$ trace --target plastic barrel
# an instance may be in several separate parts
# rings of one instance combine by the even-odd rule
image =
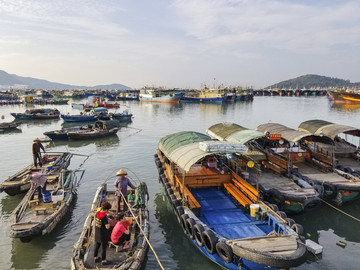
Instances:
[[[258,204],[251,204],[250,207],[250,213],[251,217],[256,217],[256,213],[259,211],[260,207]]]
[[[42,194],[43,198],[43,202],[46,203],[50,203],[51,201],[51,192],[49,191],[44,191]]]

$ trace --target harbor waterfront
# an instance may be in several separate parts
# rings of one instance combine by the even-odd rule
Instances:
[[[235,123],[253,129],[262,124],[269,123],[279,123],[295,129],[304,121],[316,119],[352,126],[360,128],[360,106],[333,105],[327,97],[255,96],[253,101],[220,104],[186,103],[173,104],[145,103],[137,101],[118,101],[121,108],[110,112],[121,112],[126,109],[133,114],[133,122],[121,124],[117,136],[87,141],[64,141],[44,143],[47,152],[68,152],[92,156],[81,166],[85,173],[69,210],[63,219],[49,235],[37,238],[28,243],[23,243],[10,237],[9,217],[24,195],[9,196],[4,191],[0,195],[1,220],[0,269],[49,269],[69,269],[73,246],[81,232],[97,188],[106,180],[110,189],[115,179],[116,171],[122,168],[133,172],[147,184],[149,192],[150,232],[150,241],[165,269],[219,269],[219,266],[207,259],[186,237],[177,221],[163,188],[158,179],[158,172],[154,163],[154,154],[162,137],[180,131],[194,131],[203,133],[212,125],[223,122]],[[290,217],[303,226],[305,237],[323,246],[323,253],[316,256],[310,255],[308,261],[295,269],[358,269],[358,262],[360,255],[360,222],[348,217],[323,202],[320,206],[308,212]],[[62,119],[22,120],[17,132],[11,131],[0,133],[0,140],[2,147],[2,155],[0,165],[0,179],[3,181],[32,162],[31,146],[34,138],[42,138],[44,132],[69,127],[65,125]],[[0,107],[1,122],[10,122],[15,119],[9,113],[20,113],[28,109],[39,109],[45,106],[36,105],[32,107],[15,104]],[[360,200],[339,206],[338,208],[360,220]],[[80,112],[72,107],[68,104],[58,105],[46,105],[46,108],[56,108],[63,114],[75,114]],[[145,269],[160,269],[153,253],[149,250]],[[76,169],[82,164],[83,160],[74,156],[68,169]],[[340,241],[346,242],[345,248],[336,244]]]

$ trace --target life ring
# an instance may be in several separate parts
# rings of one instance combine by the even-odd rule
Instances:
[[[323,184],[324,188],[324,197],[328,199],[334,199],[337,195],[337,191],[336,187],[332,184],[328,182],[324,182]]]
[[[194,219],[192,218],[188,218],[188,220],[187,218],[185,222],[186,228],[186,230],[188,234],[191,239],[195,239],[194,238],[193,228],[196,223]]]
[[[296,223],[292,225],[291,228],[293,230],[299,235],[303,235],[304,231],[303,227],[302,226],[302,225]]]
[[[193,226],[193,234],[196,241],[199,246],[201,247],[205,244],[204,243],[203,239],[202,234],[204,231],[204,229],[202,225],[198,223]]]
[[[184,214],[180,216],[180,223],[183,230],[186,235],[188,233],[186,227],[186,220],[190,217],[186,214]]]
[[[202,234],[204,245],[208,253],[213,254],[216,252],[216,243],[218,242],[218,238],[216,236],[213,231],[209,230],[205,230]]]
[[[233,252],[231,247],[225,243],[220,241],[217,243],[216,244],[216,249],[217,253],[225,262],[230,263],[233,261]]]

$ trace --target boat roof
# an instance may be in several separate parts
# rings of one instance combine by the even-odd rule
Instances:
[[[281,134],[281,137],[289,142],[297,142],[302,139],[306,137],[312,136],[313,134],[306,133],[302,131],[293,129],[277,123],[266,123],[268,124],[263,124],[258,126],[256,129],[264,134],[268,133],[273,134]]]
[[[114,120],[98,120],[95,122],[95,126],[101,127],[105,124],[108,130],[114,128],[118,127],[120,123],[118,122],[120,121]]]
[[[353,127],[345,125],[336,124],[323,120],[309,120],[301,123],[298,128],[301,131],[313,134],[319,136],[323,135],[328,137],[332,139],[333,140],[338,134],[342,133],[349,134],[351,135],[360,137],[360,129]]]
[[[209,137],[205,134],[200,133],[192,131],[183,131],[166,136],[160,139],[158,146],[159,150],[163,152],[166,157],[171,161],[175,163],[186,172],[190,171],[191,166],[203,158],[210,155],[217,154],[224,154],[224,149],[220,147],[218,149],[214,149],[209,152],[204,151],[200,149],[199,144],[201,142],[210,144],[215,142]],[[226,142],[222,143],[227,145],[231,143]]]
[[[244,144],[250,141],[264,136],[264,134],[258,131],[246,128],[241,126],[234,123],[220,123],[212,126],[207,129],[206,132],[209,135],[221,141],[228,141],[228,142]]]

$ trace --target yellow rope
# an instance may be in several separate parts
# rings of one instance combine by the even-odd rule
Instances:
[[[360,219],[357,218],[343,211],[329,203],[321,199],[320,200],[325,203],[329,206],[333,208],[341,213],[346,215],[351,218],[359,222],[360,222]]]
[[[131,208],[121,191],[118,193],[120,193],[122,197],[124,202],[125,202],[128,207],[129,210],[134,218],[134,219],[143,235],[144,235],[144,237],[152,251],[155,256],[158,263],[162,270],[164,270],[164,268],[157,255],[151,244],[146,236],[144,231],[142,230],[141,226],[138,221],[133,212],[131,209]]]

